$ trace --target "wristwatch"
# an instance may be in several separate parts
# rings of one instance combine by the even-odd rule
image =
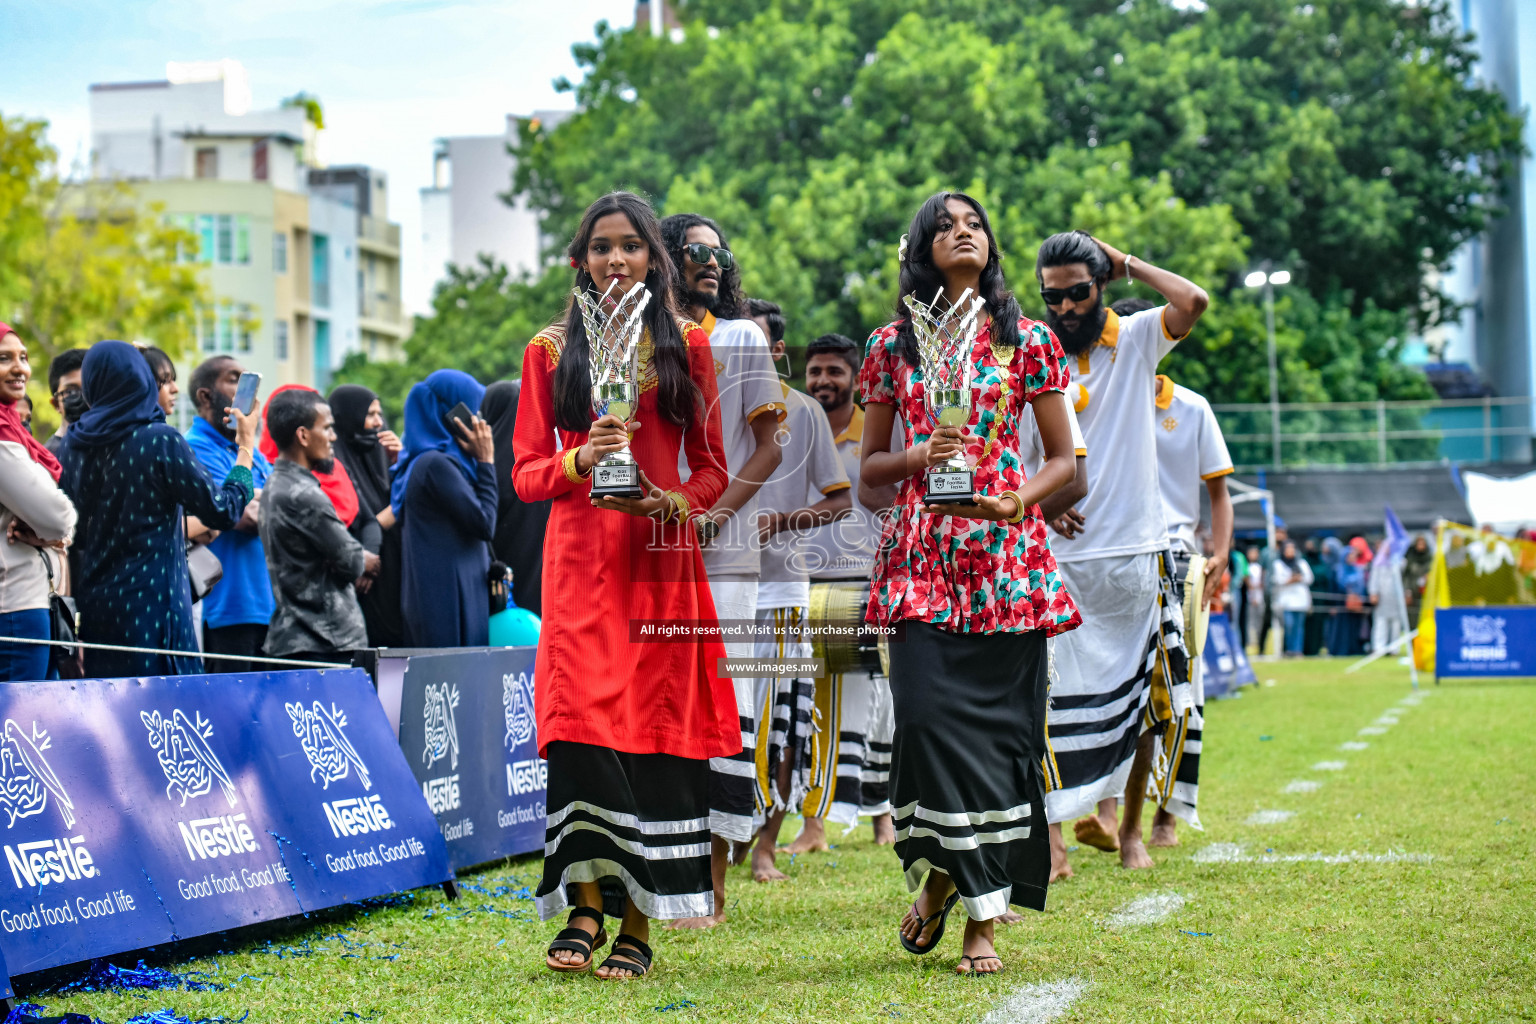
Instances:
[[[708,542],[717,537],[720,531],[720,524],[710,516],[701,516],[697,521],[697,531],[701,542]]]

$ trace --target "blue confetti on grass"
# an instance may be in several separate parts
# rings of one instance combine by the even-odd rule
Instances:
[[[172,1009],[167,1008],[160,1010],[135,1016],[127,1020],[124,1024],[241,1024],[249,1018],[249,1010],[237,1018],[218,1017],[193,1019],[178,1014]]]
[[[1183,934],[1194,937],[1212,937],[1214,933],[1208,933],[1188,931],[1182,931]]]
[[[689,999],[685,999],[680,1002],[676,1002],[663,1006],[654,1007],[657,1012],[667,1012],[680,1010],[689,1008],[693,1008],[697,1006],[695,1002]]]
[[[213,979],[218,970],[216,965],[213,972],[197,971],[178,973],[165,968],[148,966],[141,958],[134,968],[119,967],[104,961],[93,961],[82,976],[59,987],[58,991],[63,993],[131,990],[180,990],[198,992],[208,991],[217,992],[227,990],[231,985]],[[246,975],[236,980],[244,980],[253,976]]]

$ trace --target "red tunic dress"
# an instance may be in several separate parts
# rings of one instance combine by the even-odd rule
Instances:
[[[741,751],[741,734],[733,686],[716,672],[726,650],[718,637],[684,642],[638,642],[632,635],[631,620],[713,622],[716,614],[694,528],[688,523],[666,523],[591,506],[590,479],[571,478],[565,453],[586,443],[587,432],[556,431],[552,395],[554,375],[565,337],[562,325],[535,336],[523,356],[522,395],[514,438],[513,482],[522,501],[552,500],[544,548],[544,617],[535,670],[538,739],[541,757],[552,740],[592,744],[636,754],[662,753],[693,759],[734,755]],[[694,510],[709,509],[727,486],[714,364],[707,336],[695,323],[678,320],[688,347],[690,375],[702,394],[707,417],[686,432],[660,414],[655,373],[646,342],[641,347],[642,383],[630,449],[646,477],[657,487],[680,494]],[[679,449],[685,450],[691,475],[687,484],[679,483]]]

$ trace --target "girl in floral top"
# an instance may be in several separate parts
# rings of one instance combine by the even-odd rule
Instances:
[[[1056,571],[1039,502],[1074,479],[1075,457],[1063,390],[1069,379],[1062,351],[1048,328],[1024,318],[1006,285],[996,242],[981,203],[960,193],[940,193],[925,202],[914,218],[902,252],[897,320],[872,335],[859,380],[866,406],[861,477],[867,487],[900,484],[873,571],[869,620],[901,629],[892,637],[891,680],[896,723],[891,772],[897,843],[909,890],[923,889],[900,925],[900,940],[909,953],[927,953],[939,944],[948,912],[960,900],[968,918],[958,972],[993,973],[1002,966],[993,946],[993,920],[1015,904],[1042,910],[1050,865],[1044,799],[1049,756],[1045,732],[1047,681],[1046,637],[1074,628],[1081,620]],[[966,426],[936,426],[924,405],[924,382],[905,296],[929,303],[942,287],[946,303],[955,304],[967,289],[986,300],[986,311],[970,353],[973,403]],[[975,494],[965,504],[924,505],[927,470],[962,452],[974,472]],[[1047,458],[1031,480],[1022,473],[1018,432],[1024,401],[1031,404]],[[898,413],[905,426],[906,450],[890,452],[891,427]]]

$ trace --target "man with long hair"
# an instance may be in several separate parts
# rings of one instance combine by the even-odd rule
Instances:
[[[748,316],[740,289],[740,268],[718,223],[697,214],[678,213],[661,220],[661,238],[676,268],[675,300],[680,311],[700,325],[709,338],[717,377],[718,407],[729,483],[712,506],[694,519],[718,617],[726,631],[727,657],[749,659],[756,655],[751,635],[733,641],[729,632],[755,626],[761,561],[757,525],[757,493],[778,466],[782,456],[774,437],[785,417],[784,399],[765,335]],[[754,835],[756,777],[755,752],[760,710],[765,704],[768,679],[737,678],[733,681],[740,719],[742,748],[735,756],[711,758],[711,825],[715,902],[713,915],[674,920],[674,928],[707,928],[723,922],[725,874],[733,843],[745,846]],[[680,457],[679,473],[686,482],[689,470]]]
[[[1062,785],[1047,795],[1054,879],[1070,876],[1060,824],[1075,817],[1078,842],[1120,854],[1123,867],[1152,867],[1140,834],[1141,799],[1155,735],[1192,708],[1187,662],[1174,595],[1166,524],[1160,496],[1151,380],[1161,359],[1191,330],[1209,303],[1205,292],[1187,279],[1125,254],[1079,230],[1049,236],[1038,249],[1036,272],[1047,320],[1071,363],[1075,407],[1089,451],[1088,490],[1073,528],[1051,542],[1063,580],[1081,610],[1084,626],[1052,641],[1056,671],[1048,726]],[[1122,318],[1104,305],[1104,291],[1110,281],[1137,280],[1166,297],[1167,304]],[[1122,792],[1127,794],[1126,822],[1116,829],[1116,803]],[[1154,674],[1168,697],[1153,701]]]

